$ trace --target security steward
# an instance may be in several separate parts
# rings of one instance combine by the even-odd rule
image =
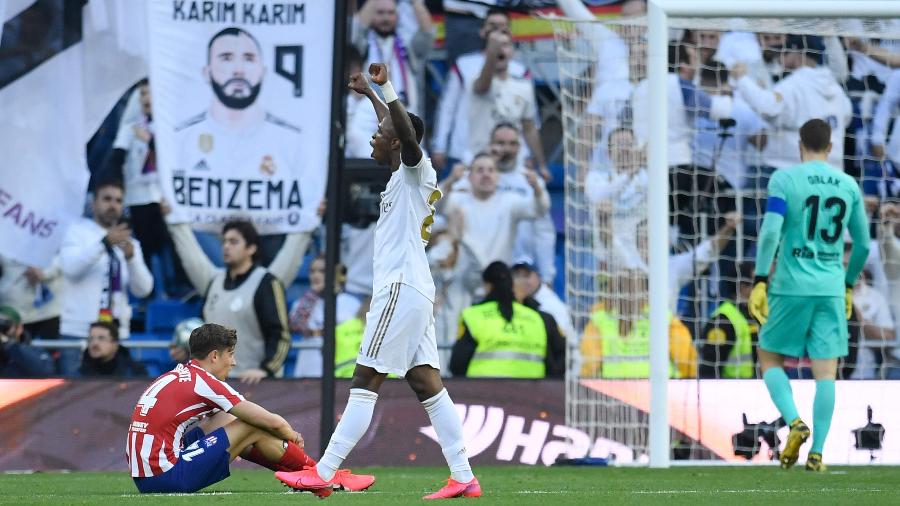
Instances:
[[[645,379],[650,377],[650,335],[648,289],[648,278],[643,271],[635,269],[618,271],[611,277],[607,297],[596,304],[586,325],[580,343],[581,376],[585,378],[626,379]],[[694,378],[697,374],[697,354],[690,332],[683,322],[674,315],[669,314],[669,354],[671,378]]]
[[[711,319],[702,332],[700,345],[701,355],[699,374],[701,378],[732,379],[745,379],[758,378],[756,367],[756,347],[758,339],[758,325],[749,315],[747,303],[753,284],[753,266],[747,261],[739,268],[735,301],[724,301],[711,315]]]
[[[563,368],[565,343],[557,328],[556,337],[549,336],[545,320],[539,312],[515,301],[514,297],[511,270],[502,262],[493,262],[485,270],[482,275],[487,295],[483,301],[464,310],[461,317],[458,339],[453,348],[449,368],[454,376],[504,378],[545,378],[549,374],[558,375]]]
[[[362,302],[359,309],[354,317],[346,320],[335,327],[335,378],[352,378],[360,348],[364,336],[365,324],[365,316],[370,307],[371,297],[365,297]]]

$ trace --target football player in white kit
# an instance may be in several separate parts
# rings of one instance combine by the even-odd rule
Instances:
[[[447,485],[425,499],[481,496],[480,484],[473,474],[465,451],[462,427],[458,414],[441,380],[434,327],[433,308],[435,289],[425,251],[435,210],[434,204],[440,197],[435,170],[418,145],[424,134],[424,124],[420,118],[406,111],[389,82],[387,65],[375,62],[369,68],[371,82],[379,85],[387,105],[381,102],[362,74],[352,75],[349,88],[370,98],[376,110],[380,125],[371,142],[373,159],[391,167],[392,175],[381,197],[381,212],[375,228],[375,245],[373,299],[366,317],[366,327],[352,382],[348,403],[323,456],[316,467],[305,471],[276,473],[280,480],[294,489],[315,491],[330,486],[334,475],[350,452],[368,429],[381,385],[389,373],[404,376],[425,409],[435,430],[451,472]]]

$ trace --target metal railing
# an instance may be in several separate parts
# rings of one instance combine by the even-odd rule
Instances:
[[[53,349],[66,348],[83,348],[87,339],[35,339],[30,342],[31,345],[36,347]],[[168,340],[140,340],[124,339],[120,342],[130,349],[164,349],[168,348],[171,342]],[[294,341],[290,344],[292,349],[321,349],[323,343],[319,342]],[[451,350],[454,345],[446,343],[442,343],[437,345],[438,350]]]

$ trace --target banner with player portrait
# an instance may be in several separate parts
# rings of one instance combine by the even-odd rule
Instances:
[[[334,15],[334,2],[285,2],[266,0],[222,1],[176,0],[153,0],[148,3],[150,43],[150,71],[158,165],[165,197],[172,207],[170,222],[191,222],[196,230],[220,232],[223,224],[232,219],[251,219],[262,234],[312,230],[319,222],[315,212],[324,195],[329,161]]]

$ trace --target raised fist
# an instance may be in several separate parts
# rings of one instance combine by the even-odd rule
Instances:
[[[881,205],[880,209],[880,213],[883,219],[887,221],[896,221],[900,220],[900,205],[895,204],[891,203],[886,203]]]
[[[488,37],[486,47],[488,53],[496,55],[500,54],[502,48],[507,42],[511,41],[511,37],[506,33],[499,31],[492,31]]]
[[[460,163],[456,163],[453,167],[451,173],[448,178],[451,182],[451,184],[462,179],[466,175],[468,168],[465,164]]]
[[[742,62],[738,62],[732,66],[729,70],[729,76],[737,80],[738,80],[748,73],[747,65]]]
[[[350,81],[348,84],[348,88],[360,94],[364,94],[368,91],[369,85],[365,75],[358,72],[350,76]]]
[[[847,37],[843,39],[845,43],[849,49],[860,52],[866,52],[867,48],[866,43],[862,39],[850,37]]]
[[[737,228],[740,223],[742,219],[742,215],[735,211],[726,213],[724,216],[725,220],[725,226],[729,229],[733,230]]]
[[[388,80],[388,69],[386,64],[382,63],[372,63],[369,67],[369,72],[371,81],[378,85],[384,85]]]

